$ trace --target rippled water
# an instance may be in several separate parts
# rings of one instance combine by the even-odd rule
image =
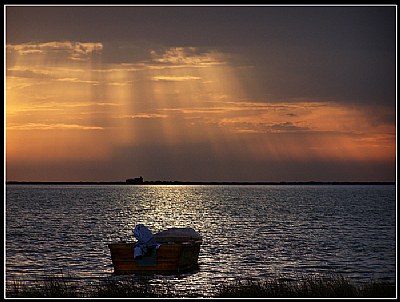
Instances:
[[[17,279],[33,279],[53,273],[66,272],[84,280],[97,280],[112,276],[113,269],[107,243],[119,239],[133,239],[132,230],[139,223],[143,223],[154,233],[170,227],[192,227],[204,237],[199,258],[200,271],[182,276],[150,277],[154,284],[173,284],[176,291],[201,290],[210,295],[215,284],[241,277],[261,278],[268,277],[294,277],[299,274],[341,274],[357,282],[362,282],[379,279],[394,281],[396,261],[396,199],[395,186],[184,186],[158,186],[154,185],[132,186],[70,186],[8,185],[6,195],[6,281]]]

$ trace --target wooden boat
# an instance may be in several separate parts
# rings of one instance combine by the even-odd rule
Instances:
[[[159,248],[153,248],[150,252],[139,259],[134,257],[134,252],[135,242],[116,242],[108,244],[111,253],[111,257],[114,268],[114,274],[157,274],[166,275],[177,274],[191,271],[198,268],[198,260],[202,238],[200,235],[191,228],[171,228],[154,235],[155,240],[159,244]]]

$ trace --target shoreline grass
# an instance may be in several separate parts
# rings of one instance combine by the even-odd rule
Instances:
[[[323,277],[307,276],[292,280],[272,279],[255,280],[251,279],[240,279],[215,285],[215,293],[207,298],[396,298],[396,286],[395,282],[371,281],[365,284],[357,285],[341,275],[329,277]],[[42,280],[38,280],[29,285],[21,281],[13,281],[6,292],[6,298],[204,298],[204,291],[183,293],[175,293],[172,285],[165,288],[150,285],[146,279],[141,280],[135,279],[117,280],[109,278],[96,285],[85,285],[79,282],[71,282],[70,278],[63,276],[49,276]]]
[[[371,281],[362,285],[357,285],[353,283],[348,279],[340,275],[326,278],[311,276],[306,277],[299,280],[253,280],[249,279],[239,280],[230,284],[223,285],[215,297],[220,298],[266,298],[264,297],[273,298],[394,298],[396,295],[396,286],[394,282]]]

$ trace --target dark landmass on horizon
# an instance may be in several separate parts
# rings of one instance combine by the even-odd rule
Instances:
[[[129,185],[133,186],[142,185],[395,185],[396,181],[356,181],[352,182],[348,181],[297,181],[265,182],[250,182],[240,181],[236,182],[232,181],[230,182],[220,181],[163,181],[158,180],[154,181],[144,181],[140,183],[130,183],[126,181],[97,181],[99,182],[91,181],[6,181],[6,185],[18,185],[22,184],[37,185]]]

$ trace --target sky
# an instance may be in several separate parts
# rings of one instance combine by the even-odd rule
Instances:
[[[18,6],[6,5],[5,10],[5,171],[7,180],[24,181],[118,181],[141,176],[146,180],[215,181],[396,181],[397,69],[396,43],[397,6],[136,6]]]

